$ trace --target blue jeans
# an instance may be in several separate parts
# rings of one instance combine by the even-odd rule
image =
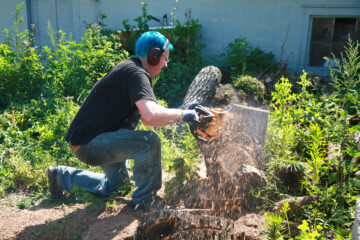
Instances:
[[[160,138],[154,133],[150,131],[136,131],[125,129],[121,129],[117,131],[104,133],[99,135],[86,144],[79,147],[75,154],[82,162],[95,166],[99,166],[103,169],[104,173],[96,173],[89,171],[66,166],[59,166],[57,178],[58,185],[68,192],[72,190],[74,183],[89,192],[105,195],[109,195],[120,186],[125,183],[129,176],[125,165],[126,159],[134,159],[133,176],[137,188],[132,195],[133,204],[137,204],[154,194],[161,188],[161,182],[162,178],[161,171],[161,151]]]

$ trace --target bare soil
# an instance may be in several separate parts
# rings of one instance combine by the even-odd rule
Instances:
[[[145,213],[141,211],[137,211],[132,208],[130,204],[130,198],[124,198],[120,197],[114,198],[117,204],[106,207],[105,205],[99,206],[88,204],[65,204],[62,202],[57,202],[41,201],[36,203],[31,207],[27,209],[20,209],[15,205],[28,196],[23,193],[11,194],[0,200],[0,239],[24,239],[28,240],[55,239],[124,239],[134,235],[138,227],[144,220]],[[265,226],[265,220],[263,214],[248,214],[235,221],[235,239],[259,240],[264,238],[261,233]]]

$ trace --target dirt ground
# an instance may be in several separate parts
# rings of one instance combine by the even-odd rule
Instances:
[[[144,212],[132,209],[129,198],[115,198],[116,204],[109,206],[94,206],[90,204],[69,204],[49,202],[38,202],[28,209],[20,209],[15,205],[28,196],[20,192],[16,194],[12,194],[0,200],[0,239],[24,239],[28,240],[53,239],[123,239],[133,236],[137,229],[144,219]],[[265,220],[263,214],[248,214],[235,221],[235,239],[241,239],[254,240],[265,239],[260,235],[265,226]]]

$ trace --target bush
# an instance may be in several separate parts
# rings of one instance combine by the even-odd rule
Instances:
[[[298,83],[301,89],[298,93],[293,93],[291,83],[283,77],[276,85],[271,104],[270,119],[268,127],[266,146],[268,163],[267,168],[268,177],[273,176],[275,169],[281,166],[295,167],[300,164],[305,166],[303,185],[303,194],[314,196],[318,200],[309,205],[303,207],[292,220],[300,222],[305,218],[313,230],[318,225],[325,227],[319,233],[322,237],[331,238],[349,237],[353,220],[352,216],[356,200],[360,192],[360,181],[353,175],[360,168],[356,160],[360,153],[355,140],[355,134],[360,132],[359,115],[360,97],[359,99],[360,80],[359,69],[360,71],[359,43],[350,42],[345,50],[344,55],[336,68],[331,68],[332,87],[322,94],[315,95],[308,90],[312,87],[306,73],[302,75]],[[336,156],[329,157],[328,147],[330,143],[339,147]],[[272,177],[273,182],[279,181]]]
[[[236,77],[240,75],[248,75],[254,77],[259,77],[260,74],[270,73],[276,71],[278,66],[274,60],[274,54],[270,52],[271,53],[266,53],[259,48],[254,48],[248,43],[244,37],[235,38],[234,42],[229,43],[224,53],[219,56],[223,62],[221,69],[223,73],[225,82],[229,82],[231,78]]]
[[[77,102],[82,102],[95,83],[119,62],[128,58],[128,53],[124,50],[120,48],[119,39],[115,35],[103,36],[100,33],[100,26],[93,24],[86,30],[85,35],[80,43],[76,43],[72,38],[68,38],[64,32],[59,31],[60,39],[56,41],[50,25],[49,27],[51,34],[52,44],[52,48],[44,46],[43,57],[46,63],[46,77],[51,80],[50,89],[61,96],[72,96]]]
[[[241,76],[232,79],[232,84],[236,89],[240,89],[240,92],[245,93],[245,94],[255,96],[262,100],[264,99],[265,91],[265,87],[263,83],[256,78],[255,77],[247,76]]]
[[[3,174],[0,175],[1,188],[0,192],[23,189],[35,189],[40,190],[46,187],[46,182],[47,178],[46,171],[47,166],[51,165],[66,164],[74,166],[81,166],[80,162],[76,160],[64,139],[67,129],[78,108],[70,98],[65,98],[47,99],[42,97],[38,100],[31,100],[30,104],[20,105],[15,105],[11,108],[5,110],[0,116],[0,160],[1,158],[0,170]]]
[[[43,72],[44,69],[39,60],[39,55],[36,48],[33,46],[33,42],[27,31],[19,32],[19,24],[23,21],[23,17],[20,17],[20,12],[24,5],[24,2],[16,6],[16,12],[13,17],[14,23],[12,32],[7,29],[3,30],[6,34],[6,44],[0,44],[0,108],[4,108],[12,102],[25,102],[32,98],[38,98],[46,82]]]

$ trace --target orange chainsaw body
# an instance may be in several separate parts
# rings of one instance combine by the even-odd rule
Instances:
[[[222,109],[218,108],[208,108],[201,106],[199,108],[195,109],[198,113],[200,119],[200,123],[196,126],[195,131],[196,129],[195,133],[197,136],[199,138],[206,141],[212,141],[220,137],[223,131],[224,125],[224,117],[226,112]]]

